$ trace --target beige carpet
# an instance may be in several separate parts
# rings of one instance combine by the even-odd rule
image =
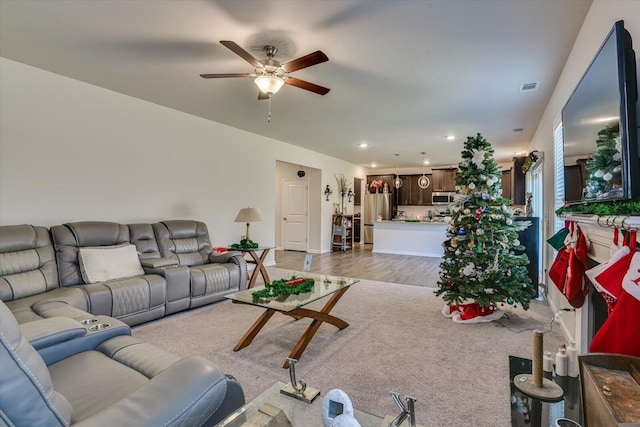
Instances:
[[[530,357],[532,329],[547,330],[552,313],[545,302],[533,301],[529,310],[506,308],[507,317],[491,323],[475,324],[457,324],[442,316],[443,301],[428,288],[363,280],[351,288],[333,310],[333,314],[350,323],[349,327],[341,331],[328,324],[322,326],[297,365],[298,377],[325,393],[334,387],[344,390],[357,408],[377,415],[396,414],[397,410],[387,392],[392,391],[417,397],[416,410],[418,423],[424,426],[510,426],[508,355]],[[134,328],[133,335],[140,339],[181,355],[201,355],[218,364],[224,371],[233,375],[242,383],[248,401],[277,381],[288,382],[288,372],[281,365],[310,321],[306,319],[294,321],[287,316],[276,314],[250,345],[239,352],[233,352],[232,348],[263,310],[255,307],[223,301],[209,306],[178,314]],[[545,350],[555,352],[563,338],[556,328],[545,336]],[[281,277],[283,270],[269,268],[271,277]]]

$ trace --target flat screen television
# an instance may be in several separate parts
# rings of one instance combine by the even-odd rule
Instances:
[[[565,199],[568,204],[599,202],[630,199],[640,200],[640,165],[636,107],[638,95],[637,90],[636,63],[630,34],[625,30],[623,21],[617,21],[562,110],[563,143],[564,153]]]

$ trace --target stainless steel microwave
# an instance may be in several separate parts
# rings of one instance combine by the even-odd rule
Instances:
[[[433,192],[432,195],[432,205],[449,205],[453,203],[454,201],[454,195],[457,193],[449,192]]]

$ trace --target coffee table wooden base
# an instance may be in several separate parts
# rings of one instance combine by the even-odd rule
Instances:
[[[288,312],[281,313],[293,317],[297,320],[304,318],[314,319],[302,335],[288,357],[298,361],[323,322],[331,324],[341,330],[349,326],[349,324],[343,320],[329,314],[333,308],[349,288],[347,287],[332,294],[330,298],[320,311],[303,308],[299,308]],[[270,309],[266,309],[264,313],[257,319],[236,345],[233,350],[238,351],[248,346],[271,318],[278,311]],[[282,368],[288,368],[289,364],[286,360]]]

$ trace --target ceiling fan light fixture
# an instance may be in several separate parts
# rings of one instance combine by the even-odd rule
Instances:
[[[267,95],[272,95],[278,92],[284,84],[284,80],[280,77],[269,75],[257,76],[254,81],[260,90],[262,92]]]

